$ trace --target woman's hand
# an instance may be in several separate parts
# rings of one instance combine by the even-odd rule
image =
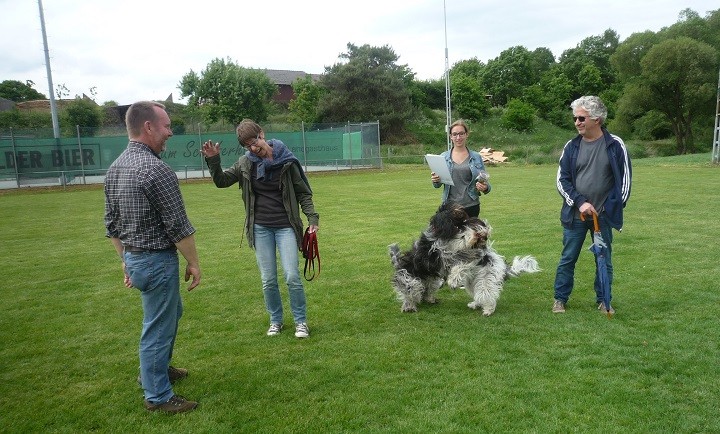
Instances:
[[[478,192],[486,192],[488,189],[488,185],[485,183],[480,182],[476,182],[475,186]]]
[[[209,140],[202,144],[201,153],[207,158],[212,157],[218,155],[220,152],[220,147],[219,143],[214,143],[210,140]]]
[[[435,173],[436,172],[431,172],[431,179],[432,183],[440,183],[440,176]]]

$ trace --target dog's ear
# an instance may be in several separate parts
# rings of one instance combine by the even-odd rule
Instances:
[[[441,204],[438,209],[437,208],[436,214],[441,212],[450,210],[453,205],[453,204],[449,202],[444,202],[446,203]]]
[[[448,239],[453,237],[458,233],[459,229],[454,218],[453,220],[452,210],[444,210],[436,213],[432,218],[430,222],[430,227],[433,234],[436,238],[443,239]]]
[[[467,213],[464,208],[460,206],[456,206],[451,210],[452,218],[458,226],[462,225],[466,223],[470,217]]]

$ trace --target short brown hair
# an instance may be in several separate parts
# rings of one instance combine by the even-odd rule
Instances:
[[[154,107],[158,107],[165,110],[165,106],[160,103],[152,101],[139,101],[130,106],[126,113],[125,120],[127,132],[129,137],[137,137],[141,135],[143,126],[146,121],[155,121],[157,117],[155,112]]]
[[[258,124],[253,121],[249,119],[244,119],[236,126],[236,133],[239,144],[244,147],[246,142],[259,136],[262,131],[262,129]]]

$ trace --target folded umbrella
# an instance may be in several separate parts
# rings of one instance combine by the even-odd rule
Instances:
[[[604,240],[601,233],[598,221],[598,217],[596,213],[592,213],[594,227],[593,238],[593,242],[589,249],[594,253],[596,260],[597,275],[605,312],[608,318],[612,317],[612,313],[610,301],[611,299],[611,291],[606,259],[607,255],[607,245]],[[582,213],[581,218],[584,222],[584,217]]]

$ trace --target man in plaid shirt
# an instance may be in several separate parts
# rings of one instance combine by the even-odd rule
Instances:
[[[136,287],[141,293],[143,309],[143,324],[139,349],[141,381],[144,391],[146,410],[173,413],[191,411],[198,403],[174,394],[171,384],[187,376],[187,370],[170,366],[178,325],[183,309],[180,293],[178,249],[186,260],[185,281],[192,279],[187,291],[193,290],[201,281],[201,273],[194,235],[195,231],[187,216],[177,177],[169,165],[160,159],[159,154],[164,150],[167,139],[172,136],[169,117],[162,104],[143,100],[132,105],[125,114],[129,141],[127,148],[108,169],[105,181],[105,214],[106,236],[110,239],[123,263],[125,287]]]

